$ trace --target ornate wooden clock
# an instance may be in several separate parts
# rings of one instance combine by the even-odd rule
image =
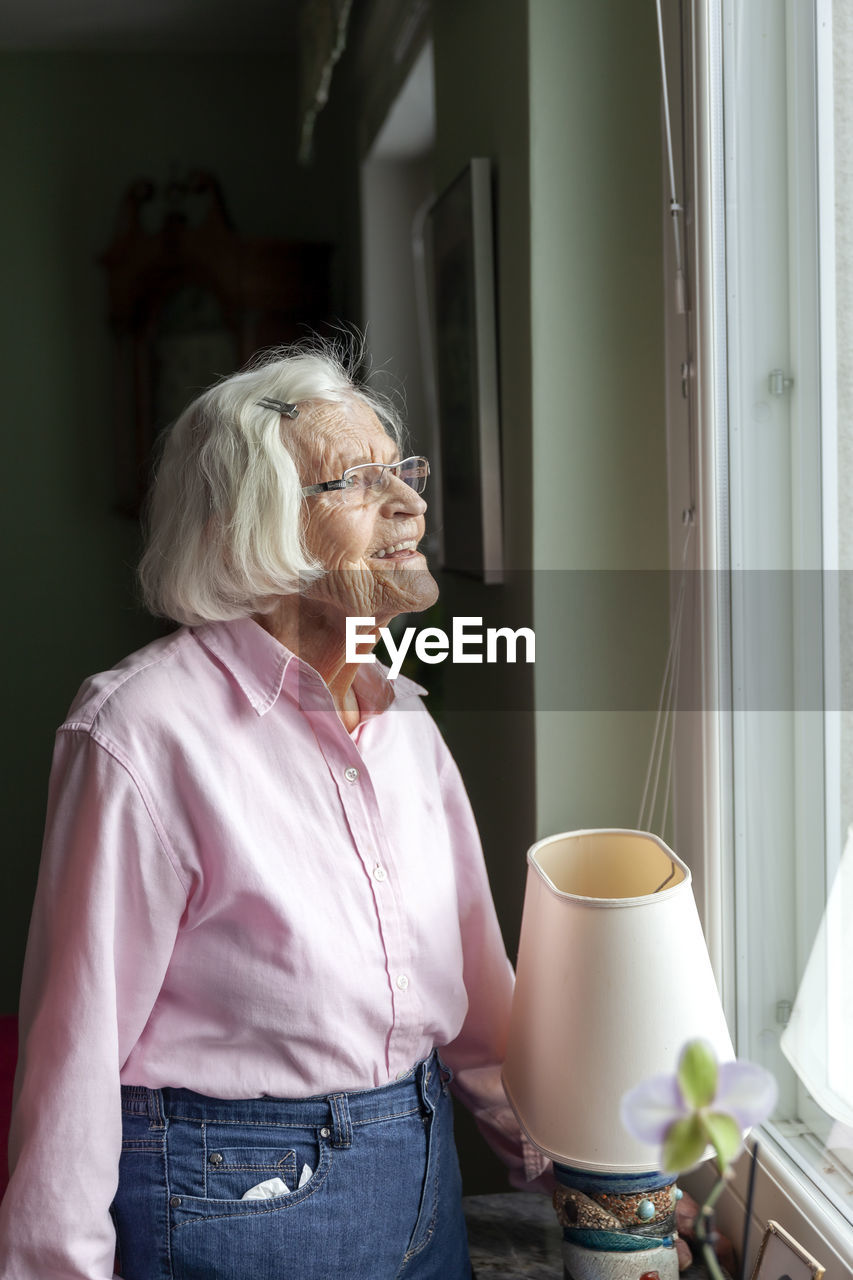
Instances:
[[[160,190],[149,180],[135,181],[123,196],[113,241],[101,258],[109,280],[109,316],[116,347],[115,377],[118,504],[129,515],[138,515],[149,477],[152,453],[157,436],[206,385],[242,366],[257,350],[294,340],[326,325],[329,318],[329,269],[331,250],[326,244],[242,237],[231,226],[219,186],[212,174],[197,172]],[[160,198],[166,206],[157,228],[146,227],[144,217]]]

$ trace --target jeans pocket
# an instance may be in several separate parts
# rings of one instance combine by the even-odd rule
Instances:
[[[168,1200],[170,1280],[279,1280],[288,1277],[303,1277],[307,1280],[329,1280],[347,1275],[346,1250],[341,1251],[340,1264],[326,1265],[331,1241],[334,1245],[336,1232],[346,1237],[346,1219],[341,1202],[332,1189],[337,1162],[330,1144],[320,1140],[312,1177],[303,1186],[290,1194],[261,1199],[222,1199],[178,1194],[172,1183]],[[305,1154],[305,1143],[296,1142],[297,1160]]]
[[[168,1144],[168,1170],[171,1218],[175,1229],[203,1219],[266,1212],[282,1207],[294,1207],[314,1191],[327,1174],[330,1161],[329,1145],[316,1130],[217,1124],[179,1126],[173,1123],[170,1128]],[[244,1200],[245,1193],[259,1184],[275,1178],[281,1179],[288,1190],[272,1197]],[[302,1187],[297,1186],[307,1164],[310,1171]]]
[[[241,1199],[248,1190],[262,1182],[277,1178],[286,1185],[290,1192],[296,1189],[298,1176],[297,1155],[295,1148],[283,1150],[281,1145],[266,1147],[254,1145],[250,1146],[218,1145],[212,1150],[208,1141],[208,1153],[206,1157],[206,1191],[209,1198],[220,1200]]]

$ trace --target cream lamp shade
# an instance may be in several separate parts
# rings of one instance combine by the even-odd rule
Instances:
[[[612,829],[567,832],[540,841],[528,851],[528,871],[509,1039],[503,1077],[508,1098],[525,1133],[540,1150],[558,1163],[582,1170],[629,1174],[656,1170],[660,1153],[626,1133],[620,1121],[621,1095],[651,1075],[674,1073],[681,1047],[689,1039],[702,1036],[712,1044],[720,1062],[735,1058],[694,900],[689,869],[657,836],[637,831]]]

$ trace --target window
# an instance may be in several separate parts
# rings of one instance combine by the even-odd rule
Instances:
[[[845,854],[853,809],[853,595],[847,583],[853,548],[853,236],[853,13],[843,0],[696,0],[668,10],[685,77],[682,157],[689,187],[686,247],[696,299],[687,322],[669,321],[671,384],[685,386],[685,406],[670,396],[670,488],[674,511],[696,512],[673,538],[673,563],[695,525],[687,563],[703,571],[694,609],[700,732],[682,730],[676,786],[678,844],[702,846],[698,888],[739,1054],[769,1066],[780,1084],[780,1102],[767,1136],[772,1160],[843,1257],[853,1252],[853,841]],[[701,761],[702,785],[695,784],[697,756]]]

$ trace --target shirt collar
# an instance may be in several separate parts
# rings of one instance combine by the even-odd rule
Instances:
[[[389,678],[389,667],[377,660],[372,663],[363,664],[356,675],[353,686],[359,701],[362,722],[370,717],[380,714],[389,707],[392,702],[407,698],[427,696],[427,689],[405,676],[399,675],[393,680]]]
[[[299,684],[305,680],[326,687],[318,673],[283,645],[251,617],[231,621],[207,623],[190,630],[206,650],[228,670],[257,714],[262,716],[271,709],[284,689],[297,700]],[[361,665],[353,684],[364,719],[381,713],[394,701],[402,698],[426,695],[427,691],[415,682],[401,675],[390,681],[387,667],[378,661]]]

